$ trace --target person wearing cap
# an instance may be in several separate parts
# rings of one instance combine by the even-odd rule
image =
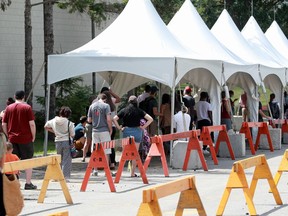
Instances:
[[[128,137],[132,136],[134,137],[137,150],[139,149],[140,142],[142,141],[143,135],[143,130],[145,129],[152,123],[153,119],[151,116],[144,111],[138,107],[137,97],[133,95],[129,97],[127,106],[118,112],[118,114],[114,116],[113,121],[116,126],[119,130],[123,132],[123,137]],[[136,161],[132,161],[131,176],[132,177],[137,177],[137,174],[135,174],[136,165]],[[140,123],[141,119],[145,119],[146,122],[142,127]],[[118,120],[121,119],[123,123],[120,127]]]
[[[16,102],[6,107],[5,113],[2,120],[2,125],[4,133],[7,135],[8,139],[13,145],[13,153],[17,155],[21,160],[29,159],[33,158],[34,154],[34,146],[33,142],[35,141],[36,131],[35,119],[34,114],[30,105],[29,105],[24,101],[25,97],[24,91],[16,91],[14,97]],[[32,174],[32,169],[25,169],[26,175],[26,183],[24,189],[29,190],[37,189],[37,186],[32,184],[31,180]]]
[[[195,108],[194,110],[195,104],[195,100],[193,96],[192,95],[192,89],[188,86],[186,86],[184,90],[184,94],[183,99],[184,105],[187,107],[188,111],[189,116],[190,114],[191,119],[189,127],[190,130],[192,130],[194,124],[195,118]]]
[[[80,123],[76,125],[75,129],[74,127],[75,134],[74,138],[75,148],[79,151],[83,149],[85,142],[86,138],[85,137],[85,132],[86,132],[85,128],[87,121],[87,117],[85,116],[81,116],[80,119]]]
[[[147,103],[147,110],[143,110],[153,118],[153,122],[149,125],[148,130],[148,132],[150,136],[154,136],[158,134],[158,128],[157,117],[159,116],[163,116],[163,114],[158,111],[158,103],[156,99],[156,96],[159,89],[155,86],[151,86],[149,98],[148,96],[145,100]]]

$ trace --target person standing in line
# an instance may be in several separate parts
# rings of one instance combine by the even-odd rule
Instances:
[[[241,109],[243,120],[243,122],[247,122],[249,121],[249,117],[248,102],[247,94],[244,90],[244,92],[240,97],[240,99],[239,104]]]
[[[188,111],[189,116],[190,114],[191,119],[189,127],[189,130],[192,130],[194,124],[195,118],[194,120],[195,116],[195,100],[192,95],[192,89],[188,86],[186,86],[184,90],[184,94],[183,99],[184,105],[187,107]]]
[[[111,95],[110,91],[104,91],[101,93],[105,94],[107,99],[106,102],[110,107],[111,113],[111,118],[113,121],[113,118],[116,114],[116,104],[115,106],[116,101],[115,98]],[[115,170],[116,164],[116,159],[115,148],[111,148],[110,161],[110,168],[111,170]],[[112,129],[111,140],[114,140],[116,132],[116,127],[112,120]]]
[[[90,157],[91,155],[91,151],[92,137],[92,124],[87,121],[85,127],[85,143],[83,149],[82,163],[83,162],[85,162],[86,157]],[[93,96],[89,98],[90,105],[95,101],[95,96]],[[87,107],[86,108],[86,113],[88,113],[89,107],[89,106]]]
[[[271,117],[267,116],[263,111],[262,104],[260,100],[260,93],[258,93],[259,102],[258,113],[258,122],[263,122],[263,118],[268,118],[266,119],[271,120]]]
[[[204,126],[209,126],[213,125],[212,110],[211,104],[207,102],[208,97],[208,93],[206,92],[201,92],[200,96],[200,100],[196,103],[197,123],[197,129],[200,129],[201,132]],[[203,153],[206,154],[210,154],[210,153],[207,149],[207,145],[203,145]]]
[[[98,97],[98,100],[92,104],[89,108],[87,116],[88,116],[88,122],[93,124],[92,125],[92,139],[91,152],[93,151],[94,147],[95,144],[105,142],[111,141],[112,127],[112,123],[110,106],[105,102],[107,102],[107,98],[105,94],[101,93],[100,93]],[[107,165],[109,166],[109,156],[111,153],[111,149],[105,149],[106,159],[108,163]],[[94,169],[93,174],[93,175],[97,176],[99,171],[95,170]]]
[[[144,130],[152,123],[153,119],[151,116],[144,111],[142,109],[138,108],[137,97],[133,95],[131,96],[130,96],[128,100],[128,104],[124,109],[120,110],[116,116],[114,116],[113,120],[116,126],[119,130],[123,132],[123,137],[128,137],[132,136],[134,137],[137,150],[137,152],[141,141],[143,137],[143,130]],[[135,172],[136,166],[136,162],[134,159],[132,162],[131,177],[138,177],[138,176]],[[141,119],[145,119],[146,123],[142,126],[140,126],[140,123]],[[118,122],[119,118],[123,120],[123,126],[120,126]]]
[[[160,117],[160,127],[163,135],[164,134],[170,134],[171,130],[171,98],[169,94],[165,93],[162,96],[162,102],[160,108],[160,113],[164,114],[161,116]],[[167,155],[170,150],[170,141],[163,142],[165,154]]]
[[[72,122],[68,119],[72,113],[70,108],[66,106],[62,106],[59,111],[59,115],[52,119],[46,122],[44,128],[48,131],[55,134],[55,138],[56,152],[61,155],[61,166],[63,171],[63,175],[68,183],[71,175],[72,163],[72,159],[70,151],[70,147],[71,143],[69,142],[70,138],[72,140],[75,134],[75,132],[74,123]]]
[[[150,85],[146,85],[145,88],[144,92],[137,97],[137,100],[138,104],[143,101],[148,97],[150,96],[151,88],[151,86]]]
[[[222,91],[221,94],[221,123],[222,125],[226,125],[226,129],[228,132],[231,128],[232,129],[231,112],[228,99],[226,97],[225,91]]]
[[[1,174],[0,183],[0,214],[1,216],[5,216],[6,214],[3,197],[3,181],[2,174],[3,176],[2,170],[4,166],[5,159],[6,147],[6,138],[5,136],[1,131],[0,136],[0,176]]]
[[[184,105],[181,106],[179,103],[177,103],[175,109],[176,113],[177,112],[173,117],[173,128],[177,129],[176,130],[176,133],[185,132],[185,131],[189,131],[189,126],[191,121],[191,117],[188,113],[188,108]]]
[[[153,118],[153,122],[149,125],[148,130],[148,132],[151,137],[157,135],[158,133],[158,128],[157,117],[163,116],[163,114],[158,111],[158,104],[156,99],[157,91],[158,93],[158,88],[155,86],[151,86],[150,96],[145,99],[145,100],[147,103],[147,110],[143,110]]]
[[[269,105],[271,112],[273,120],[274,119],[279,119],[280,117],[280,108],[279,104],[276,100],[276,97],[274,93],[271,93],[270,96]]]
[[[5,113],[2,120],[2,125],[4,133],[7,135],[8,139],[13,145],[13,153],[17,155],[21,160],[29,159],[33,158],[34,154],[34,143],[36,134],[36,130],[35,119],[31,106],[24,101],[25,95],[24,91],[16,91],[14,98],[15,97],[16,102],[6,107]],[[37,186],[32,184],[31,180],[32,176],[32,169],[30,168],[25,170],[26,176],[26,181],[24,189],[27,190],[32,190],[37,189]]]
[[[234,96],[234,91],[233,90],[229,90],[230,102],[233,116],[234,114],[235,116],[235,103],[238,99],[239,98],[232,99]]]

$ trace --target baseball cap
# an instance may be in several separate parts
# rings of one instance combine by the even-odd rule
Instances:
[[[154,93],[159,90],[156,86],[151,86],[151,93]]]
[[[192,89],[188,86],[186,86],[185,89],[184,89],[186,93],[191,93],[192,91]]]
[[[128,100],[128,102],[137,102],[137,97],[135,95],[131,95]]]

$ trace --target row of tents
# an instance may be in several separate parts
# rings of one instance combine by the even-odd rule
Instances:
[[[258,92],[258,86],[267,87],[276,94],[276,98],[283,107],[283,93],[287,80],[288,56],[288,41],[275,20],[264,34],[252,15],[241,32],[236,26],[226,9],[224,9],[211,30],[207,27],[190,0],[186,0],[167,26],[158,14],[150,0],[129,0],[123,11],[111,25],[95,38],[79,48],[64,54],[48,56],[48,85],[65,79],[94,72],[98,73],[110,84],[114,91],[121,95],[138,86],[149,81],[153,80],[171,88],[174,96],[176,86],[180,83],[190,83],[208,91],[213,109],[213,120],[214,124],[220,124],[220,93],[224,86],[231,88],[238,86],[247,92],[249,104],[250,116],[251,121],[257,121],[258,115],[258,102],[255,98]]]

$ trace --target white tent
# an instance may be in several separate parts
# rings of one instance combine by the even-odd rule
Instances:
[[[191,2],[190,0],[186,0],[182,6],[169,23],[168,28],[182,45],[195,55],[190,58],[203,60],[198,64],[188,70],[181,70],[176,78],[176,83],[180,81],[187,81],[202,88],[207,89],[211,100],[211,104],[213,108],[213,122],[216,124],[220,124],[220,97],[221,87],[224,83],[222,78],[223,76],[223,67],[225,72],[232,74],[240,70],[244,70],[253,71],[253,68],[257,70],[257,66],[255,65],[243,66],[247,63],[230,52],[215,38],[206,25]],[[259,79],[259,77],[251,75],[255,79]],[[180,62],[184,61],[182,58]]]
[[[261,29],[253,16],[251,16],[241,32],[244,37],[248,42],[253,49],[259,53],[265,53],[271,57],[276,62],[283,67],[283,68],[288,66],[288,62],[272,45],[265,36],[262,30]],[[281,79],[282,83],[282,87],[276,82],[270,82],[270,84],[269,88],[275,93],[276,97],[276,99],[280,102],[281,108],[283,105],[283,87],[285,84],[285,72],[283,69],[284,80],[283,78]],[[266,79],[267,78],[265,77],[269,75],[269,73],[265,74],[261,73],[264,77],[262,78]]]
[[[246,61],[255,64],[261,64],[258,70],[254,71],[255,75],[259,76],[259,71],[263,74],[263,78],[269,74],[273,74],[274,76],[270,76],[270,79],[265,82],[266,86],[269,87],[274,85],[282,86],[284,79],[283,66],[279,65],[272,57],[264,52],[257,52],[257,50],[253,49],[247,41],[242,35],[230,16],[226,9],[224,9],[219,17],[216,22],[211,29],[211,31],[221,43],[236,55],[240,57]],[[248,93],[249,101],[254,101],[249,104],[249,110],[251,110],[250,115],[251,120],[257,121],[258,113],[258,102],[253,99],[252,95],[255,95],[256,91],[255,86],[251,83],[247,83],[247,79],[238,79],[238,76],[233,76],[229,79],[229,83],[233,86],[234,84],[246,87],[245,90],[249,89],[249,95]],[[275,75],[279,78],[275,82]],[[256,84],[260,84],[261,80],[259,78],[259,82],[256,82]]]
[[[123,11],[111,25],[91,41],[79,48],[67,53],[59,55],[48,55],[48,85],[64,79],[89,73],[96,72],[100,74],[112,87],[114,91],[121,95],[147,81],[152,80],[162,83],[172,88],[175,80],[175,56],[187,56],[186,51],[177,41],[168,30],[165,24],[159,16],[152,4],[150,0],[130,0]]]
[[[288,41],[286,37],[278,24],[275,20],[274,20],[268,29],[266,30],[265,35],[266,37],[269,41],[277,50],[284,58],[288,59]],[[286,76],[285,85],[287,82],[287,73]],[[287,72],[287,69],[286,70]]]

